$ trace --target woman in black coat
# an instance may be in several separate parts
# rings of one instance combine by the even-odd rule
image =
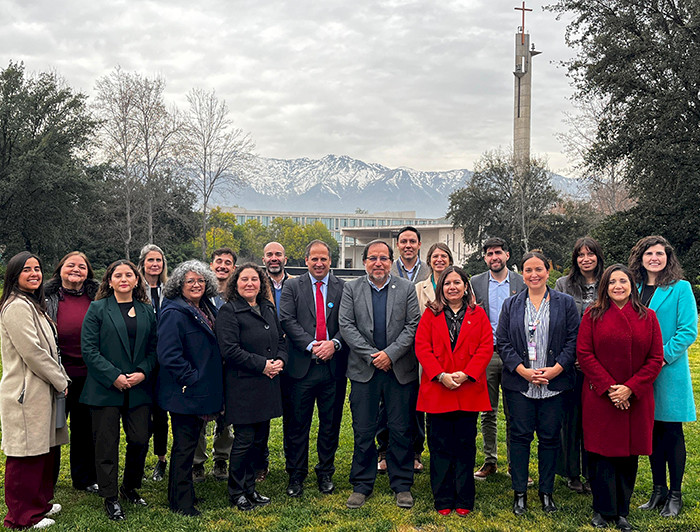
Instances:
[[[279,376],[287,361],[287,356],[283,332],[280,326],[274,306],[265,297],[269,290],[267,277],[260,267],[251,262],[237,268],[228,284],[227,295],[228,302],[220,309],[215,328],[225,367],[225,422],[233,425],[234,439],[230,454],[228,488],[231,504],[244,511],[268,504],[270,499],[259,494],[255,489],[255,474],[252,460],[253,442],[268,442],[270,419],[282,416],[282,402]]]
[[[217,293],[217,280],[207,265],[195,259],[179,265],[168,280],[163,290],[165,298],[162,304],[158,328],[158,342],[157,351],[160,368],[157,387],[158,403],[164,411],[170,412],[173,437],[169,474],[168,497],[171,510],[185,515],[196,516],[201,513],[194,507],[195,495],[192,474],[193,459],[202,427],[207,420],[214,419],[221,412],[223,403],[222,361],[214,329],[217,310],[211,300]]]

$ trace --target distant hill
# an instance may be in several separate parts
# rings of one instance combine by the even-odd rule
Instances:
[[[224,206],[236,205],[250,209],[320,212],[354,212],[357,207],[372,212],[409,210],[416,211],[417,216],[437,218],[445,215],[448,207],[448,197],[451,192],[466,185],[471,178],[472,172],[465,169],[428,172],[402,167],[392,169],[378,164],[368,163],[345,156],[328,155],[320,159],[283,159],[259,158],[256,167],[243,176],[246,185],[236,190],[235,194],[228,193],[220,194],[214,199],[214,203]],[[565,194],[574,195],[578,187],[575,181],[552,173],[552,182],[556,189]]]

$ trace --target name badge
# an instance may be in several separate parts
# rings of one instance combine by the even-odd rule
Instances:
[[[536,361],[537,357],[536,348],[536,344],[533,342],[528,342],[528,357],[530,361]]]

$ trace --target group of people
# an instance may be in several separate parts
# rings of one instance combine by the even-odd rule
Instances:
[[[658,235],[641,239],[632,250],[628,264],[605,267],[602,250],[589,236],[576,241],[569,274],[548,289],[550,261],[537,250],[523,256],[520,275],[508,269],[509,249],[501,238],[490,238],[482,245],[487,271],[471,278],[454,263],[450,247],[438,242],[420,260],[420,232],[411,226],[399,230],[397,260],[390,244],[376,239],[365,246],[362,257],[366,275],[347,283],[332,273],[329,244],[315,239],[305,249],[306,274],[288,276],[284,248],[275,241],[265,246],[262,263],[236,265],[236,253],[228,247],[214,250],[210,265],[193,259],[180,264],[169,276],[164,251],[152,244],[143,247],[138,266],[124,259],[111,264],[98,284],[87,256],[77,251],[65,255],[44,285],[40,258],[26,251],[8,260],[0,311],[3,374],[0,384],[1,447],[7,456],[5,475],[6,528],[47,527],[62,507],[51,503],[60,465],[60,445],[68,443],[67,416],[70,420],[70,469],[73,488],[101,495],[109,519],[126,519],[121,501],[147,506],[140,493],[150,438],[157,458],[152,480],[168,479],[169,508],[184,515],[198,516],[194,483],[205,479],[208,422],[214,422],[213,477],[227,481],[230,504],[244,512],[271,503],[256,487],[268,474],[270,419],[282,417],[287,497],[302,497],[309,470],[309,437],[315,408],[318,416],[316,483],[320,494],[334,493],[335,460],[348,381],[354,443],[347,508],[361,508],[373,491],[377,474],[386,472],[398,507],[412,508],[413,473],[423,470],[422,451],[427,436],[434,504],[438,514],[468,516],[475,506],[475,483],[498,472],[496,414],[502,390],[506,417],[508,471],[512,480],[515,515],[526,514],[531,441],[538,433],[538,494],[545,513],[558,510],[552,494],[557,471],[572,490],[593,493],[593,526],[631,529],[627,519],[639,455],[650,455],[654,487],[647,507],[670,517],[680,513],[685,451],[682,423],[696,420],[687,351],[697,335],[697,309],[692,291],[670,244]],[[483,436],[485,463],[474,473],[478,415]],[[126,437],[126,457],[121,483],[118,476],[120,420]],[[168,468],[167,438],[173,432]]]

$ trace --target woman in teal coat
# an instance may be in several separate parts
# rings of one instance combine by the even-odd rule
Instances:
[[[86,381],[81,396],[81,402],[90,406],[95,454],[97,481],[108,517],[113,520],[124,520],[125,514],[118,500],[118,495],[133,504],[147,506],[136,490],[141,486],[149,436],[149,424],[152,399],[152,385],[149,378],[156,362],[156,343],[157,337],[155,313],[146,295],[143,281],[134,264],[125,260],[118,260],[111,264],[106,270],[94,302],[90,306],[84,319],[81,334],[82,355],[88,369]],[[117,488],[119,458],[120,418],[123,424],[127,443],[124,472],[121,486]]]
[[[629,268],[634,274],[639,285],[642,303],[655,311],[660,325],[664,347],[663,369],[654,383],[655,407],[652,452],[650,459],[653,482],[653,490],[650,500],[639,508],[645,509],[662,508],[660,514],[665,517],[677,516],[682,506],[681,487],[686,461],[686,451],[682,423],[696,420],[696,415],[687,348],[696,340],[698,316],[696,302],[689,282],[682,279],[683,271],[671,245],[662,236],[649,236],[639,240],[632,250],[629,259]],[[666,483],[666,471],[668,465],[670,492]]]

